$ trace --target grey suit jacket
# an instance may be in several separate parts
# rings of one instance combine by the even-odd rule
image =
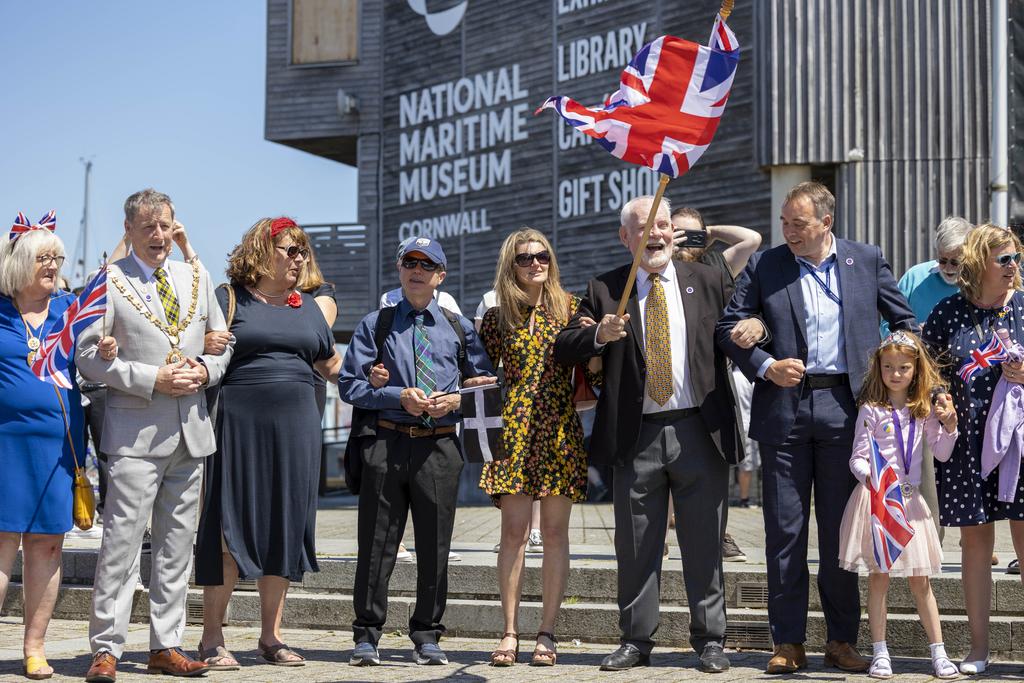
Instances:
[[[183,438],[192,457],[207,456],[215,451],[215,438],[203,391],[177,398],[155,391],[157,370],[164,365],[171,346],[167,336],[140,313],[118,290],[110,280],[117,278],[132,297],[166,324],[165,314],[157,296],[146,299],[148,287],[134,258],[129,256],[111,265],[108,272],[108,304],[105,318],[95,322],[79,336],[75,360],[79,371],[87,380],[105,383],[109,388],[100,450],[111,455],[138,456],[170,456]],[[226,329],[225,320],[215,298],[215,289],[207,272],[201,267],[195,316],[180,337],[180,348],[184,354],[205,364],[211,386],[221,380],[233,353],[233,341],[222,355],[203,355],[206,331]],[[191,304],[192,284],[192,266],[185,263],[168,260],[165,264],[178,298],[181,319],[185,318]],[[105,326],[106,334],[117,339],[118,355],[113,361],[103,361],[98,352],[98,343]]]

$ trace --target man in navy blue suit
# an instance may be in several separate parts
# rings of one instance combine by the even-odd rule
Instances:
[[[716,329],[718,343],[750,380],[755,381],[749,436],[761,443],[770,623],[776,649],[766,671],[773,674],[790,673],[807,666],[805,650],[808,596],[807,538],[812,488],[814,492],[820,558],[817,581],[827,627],[825,663],[847,671],[865,671],[869,664],[855,650],[860,618],[860,608],[857,576],[838,567],[839,530],[845,504],[856,483],[848,467],[857,410],[855,397],[859,394],[870,353],[878,344],[879,315],[894,329],[917,329],[917,323],[878,247],[838,238],[832,234],[835,199],[820,183],[806,182],[795,186],[786,197],[781,216],[784,244],[756,254],[736,283],[735,293]],[[774,336],[762,345],[743,349],[730,335],[738,321],[759,315]]]

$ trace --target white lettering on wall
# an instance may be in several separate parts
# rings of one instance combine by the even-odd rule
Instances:
[[[607,211],[618,212],[626,202],[637,196],[654,194],[658,183],[658,174],[647,168],[630,166],[607,173],[585,175],[561,180],[558,186],[558,213],[560,219],[568,219],[593,214],[600,214]]]
[[[399,242],[411,236],[423,236],[438,240],[468,234],[490,231],[492,228],[488,221],[487,209],[478,209],[469,211],[449,214],[403,222],[399,226]]]
[[[562,15],[603,4],[607,0],[558,0],[558,14]]]
[[[644,45],[647,23],[644,22],[604,33],[581,38],[558,46],[558,81],[562,82],[618,68],[623,68],[637,51]]]

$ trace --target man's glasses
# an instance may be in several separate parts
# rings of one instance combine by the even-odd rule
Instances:
[[[294,259],[296,256],[301,255],[303,259],[307,259],[310,252],[308,248],[300,247],[297,245],[291,245],[286,247],[275,245],[276,248],[285,252],[288,258]]]
[[[995,258],[996,263],[1000,266],[1003,267],[1010,265],[1011,263],[1016,264],[1020,263],[1022,256],[1022,252],[1017,252],[1010,254],[1003,254]]]
[[[40,264],[45,267],[51,264],[51,263],[56,265],[59,269],[65,261],[66,257],[65,256],[45,255],[40,255],[35,258],[36,263]]]
[[[941,257],[937,259],[937,263],[941,266],[945,267],[945,266],[949,265],[955,268],[959,268],[961,265],[961,260],[953,258],[947,258]]]
[[[547,250],[534,253],[521,253],[516,255],[514,259],[516,265],[523,268],[528,267],[535,261],[541,265],[548,265],[550,262],[550,254]]]
[[[427,259],[423,259],[412,257],[407,257],[402,259],[401,264],[404,269],[412,270],[419,266],[426,272],[434,272],[440,268],[440,264],[435,263]]]

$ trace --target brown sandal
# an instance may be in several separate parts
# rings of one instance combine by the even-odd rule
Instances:
[[[530,665],[533,666],[554,666],[557,659],[557,652],[554,650],[540,651],[535,648]],[[553,633],[540,631],[537,635],[538,640],[542,637],[547,637],[556,647],[558,641]]]
[[[516,644],[515,650],[503,649],[497,649],[492,652],[490,658],[490,665],[494,667],[508,667],[517,663],[519,652],[519,638],[518,633],[511,632],[507,632],[502,635],[502,640],[506,638],[516,638]]]
[[[296,667],[305,665],[305,658],[300,655],[283,643],[279,643],[272,646],[265,646],[262,642],[258,642],[258,649],[262,658],[268,663],[278,666]]]
[[[200,642],[197,649],[198,653],[198,659],[207,664],[209,670],[214,671],[234,671],[240,669],[240,665],[237,660],[229,650],[224,646],[216,646],[212,648],[204,648],[203,644]]]

